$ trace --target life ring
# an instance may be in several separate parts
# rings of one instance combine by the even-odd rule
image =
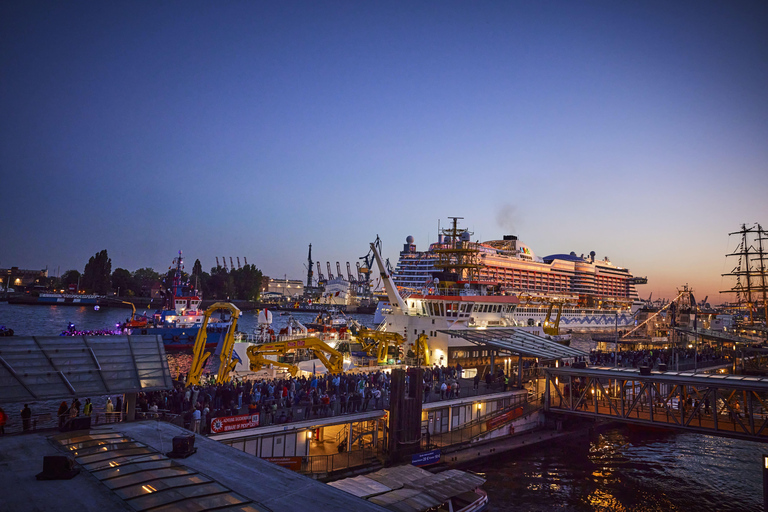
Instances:
[[[142,329],[141,332],[142,335],[147,335],[147,329]]]
[[[174,343],[178,343],[180,338],[179,337],[178,335],[174,335],[172,339]]]

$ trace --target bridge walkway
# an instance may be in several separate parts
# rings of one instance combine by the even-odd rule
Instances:
[[[548,368],[545,374],[545,410],[549,412],[613,420],[654,427],[693,431],[720,436],[768,442],[768,378],[720,374],[706,375],[681,372],[641,372],[635,369],[598,368],[594,369]]]

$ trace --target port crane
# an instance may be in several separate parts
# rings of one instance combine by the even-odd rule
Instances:
[[[310,242],[309,247],[308,257],[307,276],[307,281],[306,285],[307,289],[312,288],[313,284],[313,264],[311,252],[312,245]]]
[[[349,262],[346,262],[348,279],[350,283],[356,283],[357,281],[353,276],[352,272],[351,271],[351,267]]]
[[[318,276],[318,283],[324,282],[325,280],[325,278],[323,274],[322,275],[321,264],[318,260],[317,264]]]
[[[341,270],[340,264],[338,261],[336,262],[337,276],[338,278],[342,278],[343,280],[343,274]]]
[[[303,338],[248,346],[247,351],[251,371],[258,371],[270,364],[285,368],[294,377],[300,368],[295,364],[268,359],[266,356],[284,356],[289,352],[299,350],[309,350],[324,364],[329,373],[341,373],[343,369],[343,357],[341,353],[327,345],[324,341],[316,337],[307,337]]]
[[[205,311],[203,320],[196,337],[193,349],[193,360],[186,381],[186,386],[199,385],[204,367],[208,359],[213,353],[206,351],[207,331],[207,325],[213,313],[220,310],[228,310],[231,315],[231,322],[228,330],[224,338],[217,347],[216,351],[219,355],[218,371],[216,373],[216,384],[222,384],[228,382],[232,371],[236,365],[236,360],[232,358],[234,346],[234,337],[240,312],[239,308],[230,303],[216,302]]]
[[[362,348],[369,356],[376,356],[379,364],[386,364],[387,360],[389,345],[393,344],[398,347],[406,342],[405,338],[398,333],[373,330],[365,328],[360,328],[357,333],[356,337]],[[430,365],[429,352],[429,348],[427,342],[427,336],[424,334],[420,334],[415,341],[416,351],[420,360],[423,354],[424,365]]]
[[[328,275],[328,279],[331,280],[333,279],[333,276],[331,270],[331,266],[330,262],[326,262],[327,264]]]

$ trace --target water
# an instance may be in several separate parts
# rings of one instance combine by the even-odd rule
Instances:
[[[565,512],[601,511],[644,512],[650,511],[721,512],[741,512],[762,510],[762,494],[761,455],[766,448],[763,444],[688,433],[655,434],[620,428],[572,439],[556,444],[533,447],[524,452],[504,455],[493,461],[468,467],[488,478],[484,486],[490,498],[490,510],[512,510],[526,512],[555,510]]]
[[[75,323],[77,329],[81,331],[107,329],[114,329],[116,325],[124,322],[131,316],[131,310],[123,308],[102,308],[95,310],[93,306],[47,306],[10,304],[0,301],[0,324],[14,330],[16,336],[56,336],[66,329],[69,322]],[[252,333],[258,322],[257,311],[243,311],[238,321],[237,330],[246,333]],[[277,332],[286,325],[288,316],[278,311],[273,311],[273,329]],[[318,313],[306,313],[296,312],[290,314],[299,321],[305,323],[313,321]],[[353,314],[348,316],[365,326],[372,327],[373,315],[359,315]],[[137,310],[137,315],[145,312],[142,310]]]
[[[643,512],[647,511],[722,512],[742,512],[762,510],[762,452],[768,453],[768,447],[758,443],[688,433],[680,434],[671,433],[655,434],[620,428],[500,456],[468,468],[483,474],[487,479],[486,488],[490,498],[490,510],[586,512],[591,511]],[[92,307],[10,305],[0,302],[0,324],[14,329],[17,335],[58,335],[71,321],[81,330],[103,329],[124,321],[131,310],[107,308],[94,311]],[[243,312],[238,325],[241,332],[252,332],[257,323],[256,312]],[[278,332],[288,317],[275,312],[273,325]],[[303,322],[314,320],[315,313],[294,313],[294,317]],[[585,351],[591,348],[584,338],[576,338],[572,343]],[[351,315],[366,326],[372,323],[372,315]]]

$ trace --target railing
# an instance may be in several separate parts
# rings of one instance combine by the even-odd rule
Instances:
[[[300,472],[304,474],[322,474],[377,462],[382,449],[367,446],[363,446],[361,449],[341,452],[337,454],[327,455],[319,455],[304,457]]]
[[[15,413],[10,415],[9,419],[4,427],[4,434],[12,434],[42,430],[58,429],[72,418],[68,412],[60,417],[53,413],[33,414],[30,418],[26,429],[19,414]],[[124,420],[124,413],[118,412],[107,413],[103,410],[93,410],[91,416],[91,427],[112,423],[117,423]],[[82,418],[86,416],[81,414],[73,418]]]

